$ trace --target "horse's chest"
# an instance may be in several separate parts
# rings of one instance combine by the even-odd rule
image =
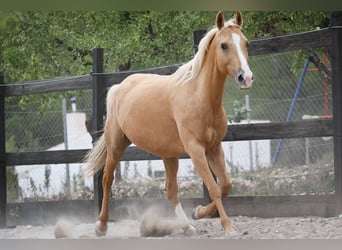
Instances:
[[[207,129],[206,136],[206,140],[208,147],[210,147],[216,145],[221,142],[224,136],[226,131],[226,127],[223,125],[219,125],[221,126],[209,126]]]

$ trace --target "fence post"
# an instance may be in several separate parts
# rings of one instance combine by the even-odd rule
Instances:
[[[97,142],[96,141],[101,135],[104,123],[105,107],[105,90],[104,83],[100,74],[96,73],[103,73],[104,69],[103,48],[95,48],[93,50],[92,83],[93,100],[92,127],[92,133],[93,143]],[[103,197],[102,182],[103,171],[102,170],[94,176],[94,193],[95,211],[96,217],[101,209],[102,197]]]
[[[342,95],[342,43],[341,45],[342,37],[342,12],[341,11],[337,12],[332,12],[331,17],[331,45],[332,67],[332,84],[333,106],[333,123],[334,145],[334,163],[335,185],[335,193],[337,205],[336,213],[338,214],[342,213],[342,146],[342,101],[341,103]]]
[[[201,40],[205,35],[207,32],[207,30],[203,29],[198,29],[200,30],[195,30],[193,33],[194,48],[194,52],[197,53],[199,44]]]
[[[4,228],[6,225],[6,218],[7,196],[7,192],[6,171],[6,164],[5,155],[6,151],[5,144],[6,139],[5,138],[5,111],[4,107],[5,103],[5,97],[4,92],[2,89],[0,92],[0,228]],[[0,85],[4,84],[4,77],[3,73],[0,72]]]

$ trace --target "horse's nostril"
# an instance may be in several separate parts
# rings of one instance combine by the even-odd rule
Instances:
[[[241,75],[243,74],[239,75],[238,80],[239,82],[243,82],[244,80],[243,76]]]
[[[254,76],[252,76],[251,80],[254,80]]]

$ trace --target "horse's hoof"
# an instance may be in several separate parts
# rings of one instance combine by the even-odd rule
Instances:
[[[95,230],[96,236],[101,237],[105,236],[107,231],[107,227],[108,228],[106,224],[104,225],[105,226],[101,225],[101,221],[97,221],[96,223]]]
[[[193,209],[192,214],[192,219],[196,220],[200,219],[198,216],[198,212],[201,206],[200,205],[198,206],[197,207]]]
[[[196,230],[194,226],[189,224],[190,225],[186,226],[183,230],[184,230],[184,235],[187,236],[192,236],[196,234]]]
[[[238,239],[240,236],[240,234],[235,231],[231,231],[233,232],[226,232],[225,235],[225,239]]]
[[[99,229],[95,228],[95,233],[97,237],[102,237],[106,235],[106,231],[102,231],[104,232],[97,230]]]

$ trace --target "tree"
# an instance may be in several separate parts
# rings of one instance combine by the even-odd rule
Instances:
[[[133,68],[166,65],[183,61],[185,56],[190,57],[192,50],[192,31],[198,27],[208,23],[203,16],[190,12],[120,12],[114,11],[92,12],[67,11],[47,12],[11,12],[11,21],[7,22],[5,35],[1,44],[2,58],[1,67],[5,73],[7,82],[42,79],[74,75],[88,74],[91,66],[91,50],[96,47],[106,47],[106,71],[115,71],[121,66],[131,61]]]
[[[292,33],[303,32],[319,28],[328,27],[330,20],[330,13],[326,11],[259,11],[253,11],[244,13],[244,29],[249,38],[254,38],[276,36],[278,36]]]

